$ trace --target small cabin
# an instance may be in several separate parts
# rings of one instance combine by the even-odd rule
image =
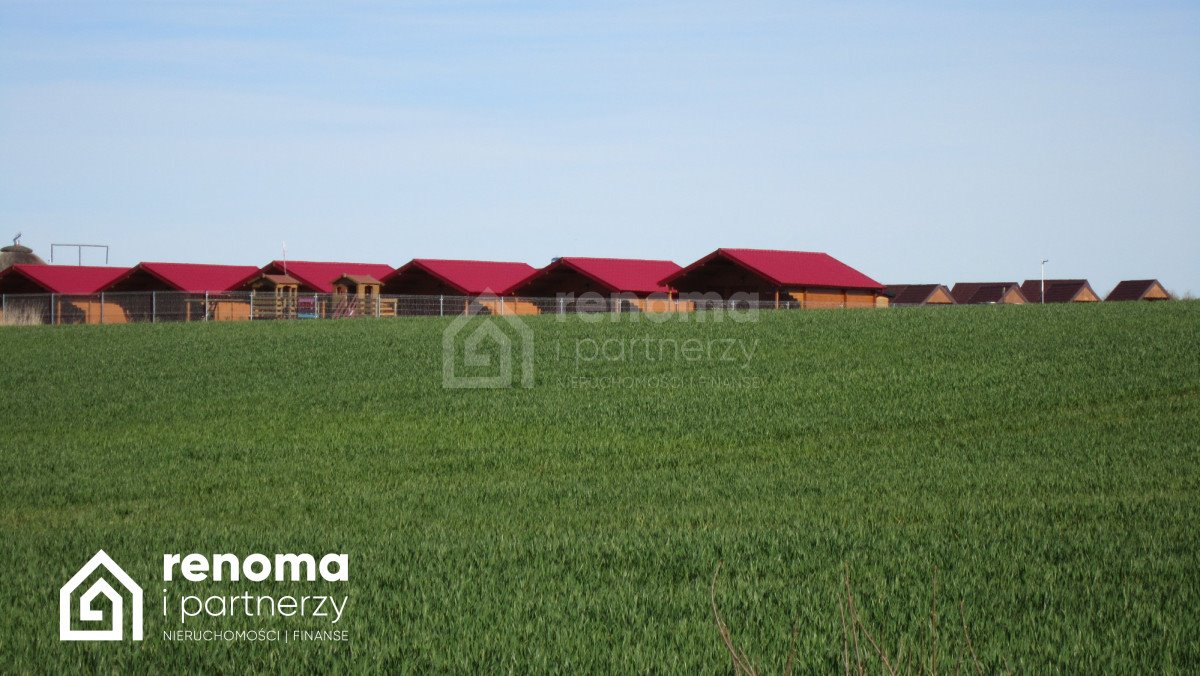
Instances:
[[[1100,297],[1094,291],[1086,279],[1049,279],[1045,280],[1035,279],[1026,280],[1022,285],[1022,293],[1030,303],[1100,302]],[[1042,292],[1044,287],[1044,297]]]
[[[942,305],[949,305],[956,304],[951,292],[945,285],[937,284],[905,284],[901,285],[888,285],[883,292],[890,300],[890,304],[894,306]]]
[[[1125,280],[1118,283],[1105,299],[1105,301],[1156,301],[1167,300],[1171,298],[1170,294],[1161,283],[1154,279],[1145,280]]]
[[[694,294],[704,295],[715,294],[724,300],[740,297],[755,298],[779,308],[887,307],[888,302],[883,285],[859,271],[823,252],[815,252],[720,248],[660,281],[679,293],[681,298]]]
[[[1023,294],[1019,285],[1015,282],[955,283],[950,293],[957,304],[1024,304],[1028,301]]]

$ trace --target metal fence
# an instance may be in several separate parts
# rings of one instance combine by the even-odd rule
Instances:
[[[751,297],[727,299],[699,295],[675,297],[655,296],[640,298],[630,295],[605,297],[598,294],[564,295],[554,298],[430,295],[356,295],[312,293],[280,294],[269,292],[122,292],[85,295],[41,294],[0,294],[0,323],[11,325],[26,324],[115,324],[191,321],[251,321],[289,319],[332,319],[443,316],[470,314],[517,315],[608,313],[669,313],[707,311],[744,311],[863,307],[876,307],[875,303],[844,301],[762,300]]]

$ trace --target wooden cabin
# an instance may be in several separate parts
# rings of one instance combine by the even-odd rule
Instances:
[[[888,296],[890,304],[896,306],[943,305],[951,305],[956,303],[949,289],[945,285],[935,284],[906,284],[904,285],[888,285],[884,291],[884,295]]]
[[[886,306],[888,301],[882,284],[825,253],[812,252],[721,248],[663,279],[662,283],[671,287],[684,299],[690,294],[705,295],[715,294],[721,298],[750,297],[778,308],[871,307]]]
[[[1044,280],[1045,297],[1042,297],[1043,282],[1039,279],[1025,281],[1021,286],[1022,293],[1030,303],[1100,302],[1100,298],[1094,291],[1086,279],[1050,279]]]
[[[533,303],[502,296],[513,286],[537,271],[526,263],[486,261],[430,259],[414,259],[382,279],[384,294],[405,296],[397,299],[402,315],[440,315],[471,312],[473,302],[477,304],[476,311],[484,309],[492,314],[538,314],[538,309]]]
[[[1126,280],[1119,282],[1107,296],[1104,301],[1137,301],[1141,300],[1154,301],[1169,300],[1171,297],[1169,292],[1155,278],[1145,280]]]
[[[537,307],[542,312],[603,312],[614,311],[667,312],[691,309],[692,305],[678,302],[670,297],[671,288],[660,281],[681,268],[671,261],[656,260],[574,257],[561,257],[510,287],[505,295],[518,297]]]
[[[200,321],[209,319],[225,321],[250,319],[249,301],[242,294],[229,293],[238,289],[260,271],[253,266],[142,262],[103,289],[126,309],[132,320],[135,316],[139,321],[166,320]],[[155,297],[145,293],[125,294],[121,292],[159,292]]]
[[[950,292],[956,304],[1024,304],[1028,301],[1022,293],[1019,285],[1015,282],[955,283]]]
[[[100,324],[126,323],[130,318],[124,308],[111,297],[106,297],[100,292],[114,280],[127,272],[129,268],[90,266],[78,266],[35,264],[14,264],[0,271],[0,293],[5,297],[0,306],[0,322],[5,311],[19,308],[26,321],[33,321],[33,315],[39,315],[41,323],[85,323]]]

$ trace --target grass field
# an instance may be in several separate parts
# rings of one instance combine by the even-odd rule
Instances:
[[[441,319],[0,328],[0,571],[0,664],[19,672],[112,669],[140,671],[279,669],[537,671],[729,671],[732,664],[714,623],[709,587],[722,561],[715,597],[735,643],[762,671],[782,671],[795,626],[797,673],[843,671],[845,634],[840,617],[847,570],[865,624],[910,670],[932,661],[931,597],[936,574],[938,669],[978,664],[987,672],[1194,672],[1200,666],[1200,302],[767,313],[753,323],[527,321],[536,341],[535,388],[443,390]],[[297,587],[348,594],[349,642],[273,644],[169,642],[160,633],[180,624],[160,611],[162,588],[174,594],[297,593]],[[146,640],[139,643],[62,643],[57,634],[57,590],[100,547],[146,588]],[[348,552],[349,583],[264,584],[161,582],[164,552]],[[737,342],[751,358],[646,359],[641,345],[689,339]],[[322,620],[197,619],[195,627],[323,627]],[[610,357],[577,360],[597,347]]]

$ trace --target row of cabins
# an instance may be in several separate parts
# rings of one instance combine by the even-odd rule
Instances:
[[[538,270],[524,263],[430,259],[415,259],[396,269],[384,264],[274,260],[263,267],[147,262],[128,268],[19,263],[0,270],[0,295],[55,294],[58,306],[50,309],[50,321],[62,321],[65,313],[74,313],[70,321],[110,323],[149,318],[233,320],[251,318],[385,316],[400,314],[457,314],[475,304],[495,314],[532,314],[565,309],[586,294],[621,298],[619,308],[647,312],[694,310],[696,294],[727,299],[750,296],[775,307],[876,307],[890,305],[1008,303],[1038,302],[1041,282],[976,284],[891,286],[887,287],[825,253],[722,248],[685,267],[663,260],[563,257]],[[1046,303],[1099,299],[1085,280],[1046,280]],[[1167,298],[1165,290],[1154,280],[1119,284],[1108,299]]]
[[[1004,304],[1098,302],[1102,299],[1085,279],[1030,279],[1023,283],[1009,282],[958,283],[951,288],[938,284],[888,285],[884,292],[893,306],[968,304]],[[1121,281],[1103,300],[1108,301],[1167,300],[1171,295],[1156,279]]]
[[[213,292],[249,290],[264,279],[277,284],[293,284],[302,292],[333,293],[340,276],[379,286],[384,295],[487,295],[537,298],[596,293],[604,295],[627,294],[640,298],[656,294],[715,293],[726,299],[735,294],[754,294],[763,299],[832,302],[849,305],[874,305],[883,295],[883,285],[825,253],[735,249],[720,249],[684,268],[671,261],[580,257],[560,257],[540,270],[523,263],[426,259],[415,259],[399,268],[378,264],[289,261],[273,261],[260,268],[245,266],[146,262],[130,268],[17,264],[0,272],[0,293],[40,293],[85,294],[104,292],[153,291]]]

